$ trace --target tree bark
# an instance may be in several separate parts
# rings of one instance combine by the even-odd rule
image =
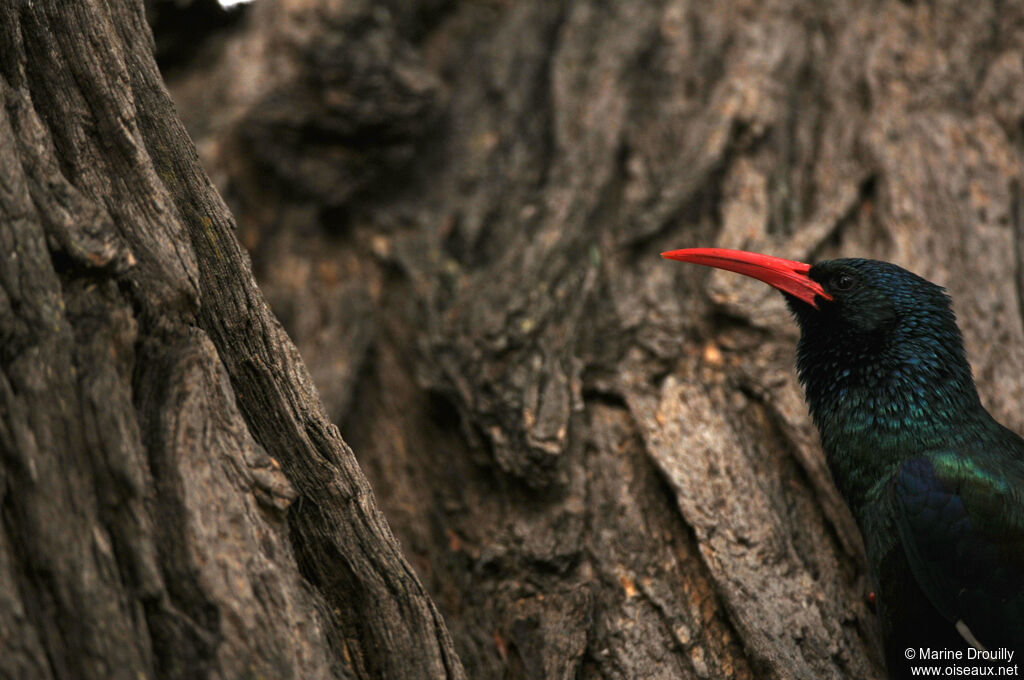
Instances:
[[[325,413],[300,357],[258,291],[230,213],[208,179],[176,114],[153,59],[153,43],[140,2],[53,2],[0,3],[0,238],[4,239],[0,263],[2,526],[0,537],[0,676],[14,678],[465,677],[443,620],[392,535],[352,454]]]
[[[894,261],[950,288],[985,402],[1007,425],[1022,430],[1020,224],[1012,219],[1012,184],[1020,175],[1024,87],[1024,9],[1017,3],[808,3],[715,3],[573,0],[506,3],[318,1],[255,4],[243,26],[172,78],[172,87],[208,164],[235,209],[263,287],[308,362],[329,410],[359,457],[397,534],[449,622],[471,677],[679,678],[692,677],[877,678],[883,674],[860,537],[830,481],[793,369],[796,330],[778,294],[753,281],[658,260],[660,250],[699,245],[748,248],[808,261],[858,255]],[[208,107],[211,88],[228,104]]]
[[[1023,431],[1024,287],[1020,183],[1024,112],[1024,7],[1020,3],[690,2],[683,0],[531,0],[520,2],[261,0],[199,45],[158,36],[176,104],[238,226],[205,175],[157,75],[140,5],[123,2],[0,4],[0,291],[0,509],[0,676],[461,677],[486,678],[881,678],[883,674],[860,537],[829,477],[792,368],[796,331],[778,294],[741,277],[660,261],[661,250],[700,245],[746,248],[807,261],[854,255],[893,261],[950,288],[984,402],[1003,423]]]

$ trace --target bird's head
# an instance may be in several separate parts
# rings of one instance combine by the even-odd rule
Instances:
[[[965,425],[968,419],[988,417],[979,401],[949,299],[942,288],[896,265],[867,259],[835,259],[812,265],[744,251],[699,248],[664,252],[662,257],[734,271],[764,281],[783,293],[800,326],[801,336],[797,352],[797,370],[837,484],[854,506],[861,502],[873,480],[912,451],[948,442],[968,430]]]
[[[695,248],[664,252],[663,257],[737,272],[765,282],[783,292],[803,331],[831,334],[836,342],[855,337],[858,341],[880,337],[901,326],[906,330],[939,331],[949,325],[955,326],[949,299],[942,288],[898,266],[885,262],[856,258],[829,260],[813,265],[745,251],[710,248]]]
[[[800,326],[801,335],[797,351],[797,369],[834,478],[852,508],[861,507],[875,482],[914,452],[946,446],[980,430],[978,423],[992,421],[980,402],[949,299],[943,288],[893,264],[865,259],[835,259],[812,265],[743,251],[716,249],[688,249],[665,252],[662,257],[730,270],[761,280],[783,292]]]

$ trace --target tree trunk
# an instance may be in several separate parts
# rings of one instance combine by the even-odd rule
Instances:
[[[230,214],[201,167],[157,71],[141,2],[64,2],[0,3],[0,195],[2,372],[0,376],[2,527],[0,537],[0,676],[7,678],[167,678],[465,677],[441,616],[397,546],[349,449],[327,417],[298,354],[257,289]]]
[[[796,330],[777,293],[736,276],[662,261],[657,252],[692,245],[740,247],[807,261],[859,255],[894,261],[950,288],[985,404],[1007,425],[1022,432],[1024,278],[1019,201],[1024,114],[1024,6],[1019,3],[689,2],[682,0],[528,0],[513,3],[440,0],[261,0],[207,36],[156,30],[169,86],[208,170],[239,221],[233,219],[206,177],[162,87],[138,3],[0,3],[0,286],[0,508],[0,677],[459,677],[486,678],[880,678],[883,674],[860,537],[829,478],[793,369]],[[267,309],[236,236],[251,254],[260,286],[299,352]],[[150,3],[165,16],[197,1]]]

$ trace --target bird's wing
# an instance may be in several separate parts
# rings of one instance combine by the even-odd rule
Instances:
[[[983,645],[993,646],[992,638],[1024,641],[1024,504],[1024,460],[1016,456],[965,457],[952,451],[941,451],[909,459],[902,464],[892,480],[889,497],[898,531],[913,575],[934,606],[952,623],[963,620]]]

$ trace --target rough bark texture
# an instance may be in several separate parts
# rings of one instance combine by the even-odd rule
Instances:
[[[796,331],[779,296],[755,281],[659,260],[660,250],[696,245],[739,247],[805,260],[860,255],[895,261],[950,288],[985,404],[1008,426],[1024,432],[1024,272],[1019,184],[1024,140],[1024,4],[1000,2],[708,2],[609,0],[464,1],[260,0],[217,33],[157,33],[169,85],[210,176],[230,204],[238,226],[206,178],[154,71],[142,8],[131,2],[64,2],[0,3],[0,530],[0,677],[462,677],[489,678],[880,678],[882,672],[860,538],[829,477],[792,368]],[[236,236],[252,255],[259,284],[299,352],[267,309]],[[151,17],[195,4],[151,2]],[[374,505],[379,501],[404,555]]]
[[[465,677],[440,614],[400,551],[353,456],[324,411],[299,355],[264,301],[234,233],[234,221],[203,170],[160,78],[141,2],[65,2],[0,3],[0,449],[0,676],[12,678],[172,678]]]
[[[879,677],[882,673],[859,536],[829,479],[793,368],[796,331],[779,295],[757,282],[659,260],[659,250],[696,245],[743,247],[811,261],[844,254],[893,260],[950,287],[986,404],[1011,427],[1023,429],[1020,226],[1011,219],[1011,183],[1019,176],[1024,106],[1024,8],[1020,3],[698,2],[675,1],[380,2],[295,0],[253,6],[242,26],[172,78],[172,89],[214,175],[239,216],[242,238],[254,255],[261,284],[307,360],[331,414],[353,447],[410,559],[445,613],[469,676],[485,678]]]

